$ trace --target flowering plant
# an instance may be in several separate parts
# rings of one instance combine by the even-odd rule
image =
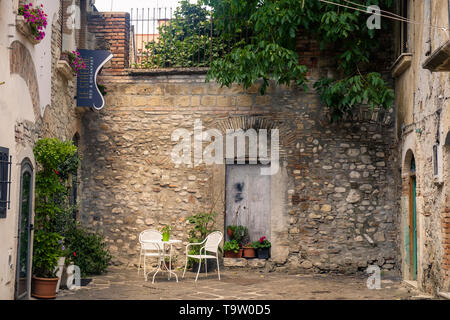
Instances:
[[[19,7],[18,14],[23,17],[29,25],[32,33],[36,38],[36,40],[42,40],[45,36],[45,32],[44,30],[47,26],[47,14],[42,10],[43,6],[42,3],[40,7],[33,8],[33,3],[22,5]]]
[[[269,248],[271,247],[271,243],[270,242],[267,238],[266,236],[262,236],[257,243],[254,244],[258,247],[257,248],[263,249],[265,248]]]
[[[100,92],[103,96],[106,96],[107,94],[107,89],[105,85],[103,83],[97,82],[97,86]]]
[[[74,74],[78,74],[80,70],[82,70],[86,69],[86,65],[78,50],[68,53],[69,61],[69,62],[74,72]]]

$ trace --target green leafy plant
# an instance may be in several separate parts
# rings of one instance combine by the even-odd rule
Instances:
[[[161,229],[161,230],[163,237],[163,241],[169,241],[170,236],[170,232],[172,229],[173,228],[167,225],[165,226]]]
[[[54,139],[45,138],[38,141],[34,149],[34,154],[40,168],[36,175],[35,225],[36,229],[34,239],[33,270],[36,275],[47,276],[53,276],[55,268],[59,257],[64,256],[80,267],[82,275],[97,274],[105,271],[111,257],[101,236],[89,232],[75,222],[72,216],[73,208],[70,204],[69,195],[72,185],[70,177],[77,172],[80,160],[76,148],[71,141],[64,142]]]
[[[317,41],[322,52],[334,53],[329,57],[337,72],[333,79],[322,78],[315,86],[323,102],[331,110],[331,120],[335,121],[352,110],[357,104],[366,104],[371,108],[390,108],[393,102],[393,92],[379,74],[373,71],[375,56],[382,42],[381,38],[386,32],[367,29],[367,13],[343,7],[338,8],[335,4],[349,5],[346,0],[334,0],[332,4],[316,1],[283,0],[275,1],[243,0],[203,0],[201,3],[210,7],[215,29],[223,43],[229,44],[226,53],[213,59],[207,78],[226,86],[238,83],[248,88],[261,80],[260,92],[264,95],[271,80],[278,85],[294,85],[306,89],[308,68],[299,62],[302,52],[298,53],[298,36]],[[377,5],[384,9],[392,7],[393,0],[369,0],[366,5]],[[383,23],[384,30],[390,23]],[[246,37],[240,37],[244,32]]]
[[[240,249],[240,247],[239,243],[235,240],[230,240],[232,241],[226,241],[224,244],[223,250],[226,251],[233,251],[234,253],[238,253]]]
[[[66,236],[65,240],[69,249],[69,255],[74,264],[80,267],[82,277],[89,275],[97,275],[105,272],[112,257],[107,249],[106,244],[102,236],[88,231],[80,226],[71,229]]]
[[[199,243],[203,241],[211,232],[216,231],[213,229],[215,220],[216,212],[211,213],[199,213],[192,216],[187,219],[189,223],[190,223],[192,227],[189,232],[189,239],[188,239],[190,243]],[[190,255],[196,255],[200,254],[200,246],[193,246],[189,252]],[[188,259],[188,265],[190,268],[196,260],[192,259]]]
[[[64,253],[62,249],[60,241],[64,238],[57,233],[53,232],[48,232],[44,230],[36,230],[34,234],[33,257],[33,272],[36,277],[45,278],[56,278],[56,274],[55,269],[57,266],[59,257],[63,256]]]
[[[146,43],[142,61],[134,66],[138,68],[158,68],[181,67],[202,67],[209,66],[210,60],[219,57],[224,48],[224,44],[213,29],[211,31],[210,11],[198,4],[192,4],[186,0],[182,0],[174,14],[174,18],[168,23],[161,25],[158,29],[159,35],[157,40]]]
[[[71,226],[71,222],[67,220],[67,214],[72,208],[69,204],[69,191],[70,187],[69,178],[78,168],[79,160],[77,153],[77,148],[70,142],[62,142],[57,139],[50,139],[46,138],[38,141],[35,146],[34,151],[35,158],[39,165],[39,169],[36,175],[35,220],[34,248],[33,257],[33,271],[35,275],[42,277],[54,277],[58,259],[65,254],[62,246],[63,240]]]
[[[236,226],[233,235],[233,239],[240,245],[241,245],[248,242],[249,241],[249,237],[248,228],[244,226]]]
[[[253,243],[256,247],[256,249],[261,249],[270,248],[271,246],[271,242],[266,238],[268,237],[264,236],[260,238],[259,241],[256,241]]]
[[[248,244],[249,247],[252,247],[256,249],[259,247],[260,242],[259,241],[255,241]]]

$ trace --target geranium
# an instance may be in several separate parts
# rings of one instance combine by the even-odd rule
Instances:
[[[254,244],[257,245],[257,248],[262,248],[260,249],[266,248],[270,248],[271,246],[271,244],[269,240],[268,240],[266,236],[264,236],[259,239],[259,243],[257,242]]]
[[[70,52],[72,53],[68,53],[69,59],[70,64],[75,74],[78,74],[80,70],[82,70],[86,69],[86,65],[83,58],[82,59],[81,55],[78,50],[74,51]]]
[[[31,31],[36,38],[36,40],[42,40],[45,36],[45,31],[44,31],[47,26],[47,14],[42,10],[43,6],[41,3],[40,7],[33,8],[33,4],[31,3],[20,6],[18,12],[19,15],[23,16],[27,23],[29,24]]]

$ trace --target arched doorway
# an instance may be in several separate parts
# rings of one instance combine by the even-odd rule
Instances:
[[[409,168],[409,223],[408,227],[409,233],[408,237],[409,261],[409,272],[411,280],[417,280],[417,205],[416,201],[417,193],[416,168],[415,157],[412,155]]]
[[[33,168],[31,162],[27,159],[22,162],[21,169],[20,186],[18,236],[16,271],[15,299],[23,299],[28,297],[30,281],[31,269],[30,258],[32,237],[31,239],[32,225],[32,219],[33,207],[32,203],[33,195]]]

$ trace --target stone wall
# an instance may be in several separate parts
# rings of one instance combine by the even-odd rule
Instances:
[[[304,92],[297,88],[270,87],[267,96],[259,96],[257,85],[245,91],[235,84],[230,88],[222,88],[214,83],[205,83],[205,75],[141,75],[102,77],[108,88],[106,107],[102,111],[84,113],[82,134],[84,138],[82,171],[84,185],[82,215],[83,223],[104,234],[116,263],[132,264],[138,262],[138,232],[148,228],[159,228],[166,224],[174,226],[173,236],[186,242],[189,225],[186,219],[191,215],[203,211],[216,210],[217,229],[223,230],[225,187],[225,165],[186,167],[172,163],[170,154],[175,143],[171,141],[171,133],[180,127],[193,131],[194,119],[202,119],[205,129],[249,128],[258,123],[269,123],[280,130],[281,180],[278,199],[281,210],[272,214],[272,265],[278,269],[352,272],[365,269],[367,265],[375,263],[386,269],[395,269],[398,262],[398,197],[399,174],[392,142],[393,137],[392,114],[383,111],[372,113],[363,108],[356,110],[353,121],[349,119],[337,124],[330,124],[327,113],[314,90]],[[184,246],[177,249],[179,265],[184,262]]]

